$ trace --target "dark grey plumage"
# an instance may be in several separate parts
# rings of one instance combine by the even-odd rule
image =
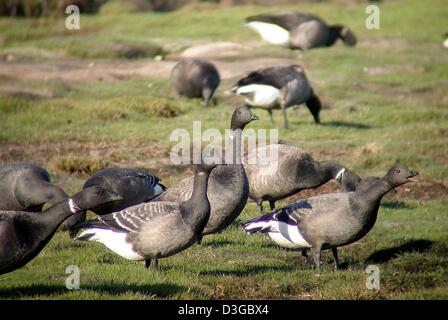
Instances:
[[[247,179],[242,162],[240,151],[241,138],[242,132],[245,126],[252,121],[258,119],[247,107],[240,107],[235,110],[232,116],[231,124],[230,128],[234,137],[232,140],[233,156],[232,163],[223,165],[216,168],[212,173],[209,180],[208,192],[208,196],[211,206],[211,213],[210,218],[204,230],[204,235],[215,233],[223,230],[227,227],[237,218],[244,208],[247,202],[249,192],[249,188]],[[179,203],[189,198],[193,189],[193,177],[189,177],[181,181],[177,184],[171,187],[153,200],[157,201],[167,201]]]
[[[282,144],[273,144],[262,146],[250,151],[244,158],[244,166],[249,182],[249,198],[256,202],[261,214],[263,209],[262,202],[269,201],[271,210],[275,209],[275,202],[288,197],[302,190],[319,187],[332,179],[336,179],[342,186],[345,192],[354,191],[357,183],[360,181],[360,177],[355,173],[335,162],[321,162],[317,161],[308,153],[301,149],[294,146]],[[268,156],[267,161],[261,161],[264,155]]]
[[[284,127],[288,128],[287,113],[287,108],[305,103],[307,107],[313,116],[315,123],[320,123],[320,111],[322,107],[319,99],[314,92],[308,79],[303,69],[300,66],[293,65],[289,66],[281,66],[265,68],[250,72],[247,76],[239,80],[232,89],[234,93],[245,97],[245,102],[248,107],[265,109],[269,112],[272,122],[272,110],[277,109],[281,109],[284,116]]]
[[[214,165],[195,165],[195,171],[193,193],[189,199],[180,203],[161,201],[154,201],[133,206],[121,211],[98,217],[100,219],[78,225],[84,231],[75,239],[101,242],[116,253],[129,260],[145,260],[148,268],[152,261],[156,268],[158,259],[168,257],[186,249],[201,239],[203,230],[210,216],[210,204],[207,197],[207,182]]]
[[[95,208],[92,211],[99,215],[102,215],[122,210],[128,207],[150,200],[165,190],[166,188],[160,181],[158,177],[152,175],[141,169],[133,168],[107,168],[95,172],[84,184],[83,188],[87,188],[93,186],[99,186],[119,194],[124,198],[120,201],[110,202]],[[67,220],[71,237],[75,235],[76,231],[72,231],[73,226],[85,221],[85,212],[72,217]]]
[[[50,176],[48,172],[44,169],[31,163],[15,163],[0,167],[0,210],[36,212],[41,212],[44,204],[55,204],[69,197],[60,187],[51,183]]]
[[[267,41],[274,44],[279,44],[290,47],[292,49],[300,49],[304,50],[319,47],[332,46],[339,38],[348,46],[352,46],[356,45],[357,39],[353,32],[347,27],[341,24],[329,25],[321,18],[313,14],[296,12],[288,12],[277,14],[264,14],[246,18],[246,25],[256,31]],[[279,29],[269,29],[269,24],[278,27]],[[283,41],[279,42],[275,37],[283,37]],[[284,35],[281,30],[284,30]],[[276,31],[279,34],[276,36]]]
[[[320,274],[320,257],[322,249],[332,249],[335,260],[336,269],[339,263],[337,253],[337,247],[348,245],[361,239],[372,229],[376,221],[381,200],[385,194],[394,188],[411,181],[415,181],[414,177],[419,174],[402,165],[396,165],[390,169],[382,179],[367,179],[362,183],[362,187],[354,192],[326,194],[297,201],[263,216],[243,223],[242,226],[249,234],[257,232],[268,233],[271,238],[281,245],[311,250],[316,268]]]
[[[66,199],[54,205],[40,214],[36,214],[23,211],[0,211],[0,274],[8,273],[23,266],[34,258],[45,246],[50,240],[58,228],[66,218],[83,210],[91,209],[100,204],[107,202],[122,199],[119,195],[99,187],[91,187],[75,195],[71,199]]]
[[[179,95],[185,96],[191,98],[202,98],[206,107],[207,107],[215,92],[220,83],[220,76],[216,67],[208,61],[195,59],[193,60],[182,60],[175,65],[171,72],[171,82]]]

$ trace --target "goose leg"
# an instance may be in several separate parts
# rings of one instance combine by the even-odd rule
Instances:
[[[311,251],[315,265],[317,275],[320,275],[321,273],[321,252],[322,246],[320,245],[317,247],[313,247],[312,246]]]
[[[270,119],[273,125],[275,123],[273,118],[273,114],[271,109],[267,109],[268,113],[269,113]]]
[[[202,244],[203,236],[203,234],[202,234],[198,236],[197,244],[200,245]]]
[[[335,270],[338,270],[339,268],[339,261],[338,256],[337,247],[332,247],[332,251],[334,259],[335,266]]]
[[[210,101],[212,96],[213,96],[213,91],[209,88],[204,88],[202,92],[203,102],[203,104],[202,104],[204,107],[208,107]]]
[[[309,258],[307,254],[307,250],[306,249],[302,249],[301,251],[301,255],[305,258],[304,259],[305,264],[308,264],[309,262]]]
[[[287,111],[286,105],[283,102],[281,106],[283,112],[284,120],[284,128],[287,129],[288,129]]]
[[[275,201],[271,200],[269,202],[271,211],[275,209]]]
[[[158,272],[159,270],[158,263],[158,259],[156,258],[154,259],[152,259],[153,269],[154,271]]]
[[[257,202],[257,204],[259,211],[260,214],[263,214],[263,202],[261,201],[259,202]]]
[[[155,271],[159,271],[158,265],[158,261],[155,257],[155,259],[149,259],[145,260],[145,268],[148,269],[151,267],[152,264],[152,269]]]

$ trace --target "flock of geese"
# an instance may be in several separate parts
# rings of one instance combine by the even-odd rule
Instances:
[[[245,127],[259,118],[250,111],[254,107],[265,108],[272,115],[272,109],[280,108],[284,111],[285,123],[287,127],[286,109],[305,102],[316,122],[319,122],[320,101],[313,91],[302,69],[295,66],[267,68],[255,71],[238,81],[232,91],[245,97],[246,105],[235,109],[230,120],[231,141],[234,152],[231,164],[194,164],[194,175],[166,188],[157,177],[143,170],[134,168],[109,168],[98,171],[88,178],[81,191],[70,197],[59,187],[51,183],[49,172],[33,163],[14,163],[0,167],[0,274],[11,272],[27,264],[43,249],[64,222],[71,238],[77,241],[99,242],[125,259],[145,262],[146,268],[158,269],[158,260],[172,256],[202,241],[203,236],[222,232],[236,220],[250,199],[257,204],[261,216],[241,223],[242,228],[247,234],[266,233],[278,246],[300,250],[305,257],[310,249],[317,273],[321,272],[321,251],[331,249],[335,259],[335,268],[339,265],[337,248],[357,241],[365,236],[374,226],[381,201],[385,194],[396,187],[415,180],[417,173],[400,164],[394,166],[382,177],[361,177],[340,163],[315,160],[310,154],[295,146],[280,144],[260,146],[243,155],[239,147]],[[247,25],[260,33],[264,39],[276,44],[303,49],[332,45],[339,37],[348,45],[356,44],[356,38],[348,28],[343,26],[328,26],[322,19],[310,14],[289,13],[281,15],[264,15],[247,18]],[[207,107],[220,81],[218,70],[209,62],[201,60],[186,60],[178,63],[172,71],[171,80],[178,93],[191,97],[202,97]],[[276,210],[275,203],[300,191],[320,186],[333,179],[342,186],[343,192],[324,194],[293,202]],[[250,160],[260,154],[276,152],[278,159],[267,164]],[[86,210],[94,212],[98,218],[86,221]],[[269,202],[270,211],[263,215],[263,204]],[[44,204],[50,204],[49,208],[43,211]]]

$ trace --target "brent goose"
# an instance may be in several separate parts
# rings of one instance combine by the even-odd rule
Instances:
[[[150,200],[167,189],[161,182],[159,178],[146,172],[145,170],[134,168],[108,168],[97,171],[93,174],[89,178],[84,184],[83,188],[87,188],[93,186],[99,186],[119,194],[124,198],[120,201],[110,202],[91,210],[98,215],[102,215],[122,210],[128,207]],[[76,230],[70,230],[76,225],[85,221],[85,212],[67,219],[67,225],[72,238],[76,233]]]
[[[249,193],[249,187],[248,182],[241,158],[241,139],[243,130],[247,124],[259,118],[246,107],[238,107],[233,113],[230,126],[232,147],[234,151],[232,162],[224,165],[218,166],[212,173],[210,177],[208,189],[208,196],[211,206],[211,215],[207,225],[204,230],[204,235],[216,233],[225,229],[237,218],[244,208],[247,202]],[[184,201],[190,197],[193,187],[193,177],[189,177],[181,181],[177,184],[171,187],[153,200],[158,201],[169,201],[178,203]]]
[[[239,80],[232,89],[232,92],[245,97],[245,102],[248,107],[267,109],[273,122],[272,109],[282,109],[284,117],[284,127],[288,129],[287,112],[287,108],[305,103],[312,115],[316,123],[320,123],[320,119],[319,115],[321,108],[321,103],[319,99],[315,94],[308,80],[304,71],[301,67],[294,65],[289,66],[278,66],[265,68],[250,72],[247,76]]]
[[[179,95],[185,96],[191,98],[203,98],[203,105],[207,107],[216,89],[220,83],[220,76],[218,71],[214,65],[208,61],[204,60],[192,59],[194,60],[182,60],[175,65],[171,72],[171,82]]]
[[[82,223],[78,227],[83,231],[75,240],[94,241],[102,243],[117,254],[129,260],[146,261],[146,268],[149,268],[152,262],[154,268],[158,270],[158,259],[169,257],[190,247],[199,240],[210,216],[210,205],[207,195],[207,182],[214,165],[195,165],[194,187],[191,197],[186,201],[179,203],[163,201],[156,201],[139,204],[117,212],[101,216],[95,220]]]
[[[99,187],[92,187],[83,190],[72,197],[59,202],[40,214],[36,214],[23,211],[0,211],[0,274],[8,273],[23,266],[33,259],[45,246],[50,240],[60,225],[70,216],[86,210],[91,209],[106,202],[120,200],[121,196],[112,192]]]
[[[242,223],[242,227],[249,234],[258,232],[267,233],[275,242],[284,247],[306,249],[310,249],[313,257],[317,273],[321,273],[321,251],[325,249],[331,249],[335,260],[336,270],[339,265],[337,247],[348,245],[361,239],[372,229],[376,221],[381,200],[386,193],[395,188],[408,182],[415,182],[415,176],[419,174],[402,165],[394,165],[383,178],[371,179],[362,183],[362,187],[354,192],[326,194],[298,201],[258,218]]]
[[[352,171],[335,162],[321,162],[317,161],[308,153],[301,149],[291,145],[279,144],[273,144],[258,147],[250,151],[244,158],[244,166],[249,182],[249,198],[257,203],[260,213],[263,213],[263,201],[269,201],[271,211],[275,209],[275,202],[288,197],[302,190],[314,188],[318,187],[333,179],[337,180],[346,192],[353,191],[360,180],[360,177]],[[263,156],[273,156],[267,161],[262,161]]]
[[[357,41],[356,37],[352,31],[347,27],[341,24],[329,25],[321,18],[313,14],[296,12],[288,12],[277,14],[264,14],[246,18],[246,26],[258,32],[263,39],[272,44],[291,48],[304,50],[319,47],[332,46],[339,38],[348,46],[355,46]]]

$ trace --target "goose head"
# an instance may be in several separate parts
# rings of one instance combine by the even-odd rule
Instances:
[[[415,178],[418,174],[418,172],[413,171],[409,169],[405,166],[400,164],[397,164],[390,169],[384,177],[384,181],[385,180],[394,188],[406,183],[411,182],[417,182],[419,181]]]
[[[125,198],[119,194],[98,186],[93,186],[84,189],[80,192],[75,195],[69,200],[70,208],[73,213],[86,210],[93,209],[102,205],[110,202],[119,201]]]
[[[244,129],[245,126],[251,122],[255,120],[258,120],[258,117],[254,114],[252,112],[248,107],[244,106],[236,109],[235,110],[232,115],[231,122],[231,129],[235,130],[238,129]]]

